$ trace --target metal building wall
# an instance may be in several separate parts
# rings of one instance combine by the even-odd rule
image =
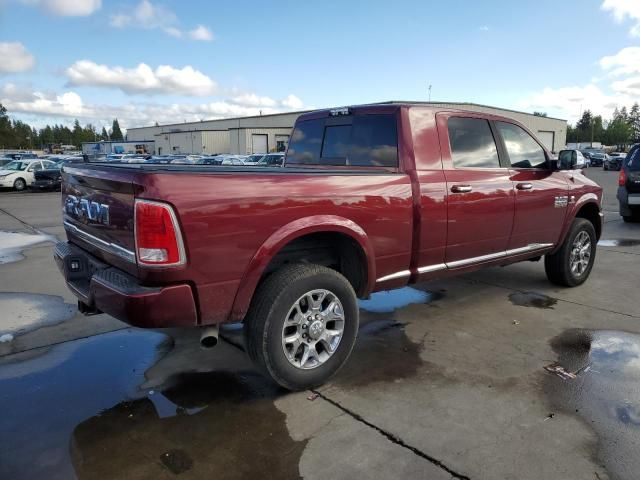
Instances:
[[[275,151],[276,145],[276,135],[286,135],[290,136],[292,128],[247,128],[245,131],[246,138],[245,139],[245,152],[238,152],[241,154],[248,154],[252,153],[252,135],[256,134],[257,135],[267,135],[268,151],[270,152]]]
[[[225,153],[230,153],[230,130],[223,130],[221,131],[205,131],[201,132],[201,151],[192,153],[214,154]]]

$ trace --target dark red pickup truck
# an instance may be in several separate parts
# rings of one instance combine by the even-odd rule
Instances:
[[[293,130],[284,168],[135,164],[66,165],[63,170],[62,201],[68,241],[56,245],[55,259],[85,313],[105,312],[138,327],[204,327],[203,343],[213,343],[219,323],[243,321],[248,354],[262,370],[285,388],[300,389],[320,385],[348,359],[358,331],[358,300],[378,291],[491,266],[545,257],[547,278],[558,285],[575,286],[584,282],[591,271],[602,226],[601,188],[568,163],[560,165],[526,129],[513,120],[475,112],[444,110],[416,103],[392,103],[318,111],[300,116]]]

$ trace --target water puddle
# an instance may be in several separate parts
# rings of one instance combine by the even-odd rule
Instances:
[[[54,236],[42,233],[33,234],[20,232],[16,232],[0,231],[0,264],[5,264],[21,260],[24,258],[21,252],[36,245],[49,242],[56,244],[57,240]]]
[[[564,379],[549,374],[545,379],[545,389],[553,409],[580,416],[598,435],[599,456],[612,478],[635,479],[640,468],[640,458],[637,453],[640,446],[640,391],[638,387],[640,380],[640,335],[614,331],[596,331],[577,329],[566,332],[553,340],[551,345],[558,356],[558,363],[567,370],[576,374],[575,379]]]
[[[359,387],[380,382],[398,382],[416,375],[423,362],[420,356],[422,346],[411,341],[405,333],[405,325],[390,318],[379,319],[379,315],[373,315],[369,319],[366,314],[362,318],[357,341],[348,363],[343,367],[337,375],[334,382],[342,387]]]
[[[285,393],[252,370],[244,353],[222,341],[214,350],[203,351],[193,338],[168,339],[161,333],[129,329],[10,356],[0,360],[0,429],[0,478],[35,480],[57,478],[156,478],[184,474],[189,478],[260,478],[266,471],[275,478],[297,478],[299,459],[306,443],[293,441],[288,434],[284,414],[274,407],[274,399]]]
[[[20,334],[48,325],[59,323],[72,318],[76,313],[76,306],[65,303],[62,297],[42,294],[0,292],[0,335],[11,334],[11,335]]]
[[[509,294],[509,299],[512,304],[519,306],[530,307],[544,309],[552,309],[554,305],[556,305],[558,300],[554,298],[535,292],[522,292],[518,293]]]
[[[359,300],[359,307],[363,310],[375,313],[389,313],[412,304],[425,304],[437,300],[443,296],[439,293],[420,290],[410,287],[404,287],[399,289],[394,290],[377,292],[372,294],[369,300]]]
[[[598,242],[598,246],[607,247],[629,247],[636,246],[640,245],[640,239],[602,239]]]

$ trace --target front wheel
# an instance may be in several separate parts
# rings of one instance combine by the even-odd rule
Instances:
[[[347,360],[353,348],[358,331],[359,317],[356,295],[351,285],[345,277],[336,271],[319,265],[296,264],[286,266],[269,276],[257,290],[246,318],[244,330],[248,354],[255,364],[278,384],[290,390],[302,390],[316,387],[327,381]]]
[[[19,178],[15,180],[14,185],[14,189],[17,191],[22,191],[26,189],[26,183],[24,179],[20,178]]]
[[[595,260],[597,240],[593,224],[584,218],[576,218],[565,240],[557,252],[545,256],[545,270],[548,278],[552,283],[563,286],[572,287],[580,285],[586,281],[590,274]]]

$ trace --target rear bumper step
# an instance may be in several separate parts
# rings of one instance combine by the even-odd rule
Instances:
[[[164,287],[146,287],[139,284],[136,278],[99,260],[82,249],[68,242],[59,242],[54,249],[54,258],[69,287],[79,300],[79,309],[82,313],[89,314],[103,312],[131,325],[144,328],[156,328],[196,326],[198,321],[196,305],[191,287],[187,284],[172,285]]]

